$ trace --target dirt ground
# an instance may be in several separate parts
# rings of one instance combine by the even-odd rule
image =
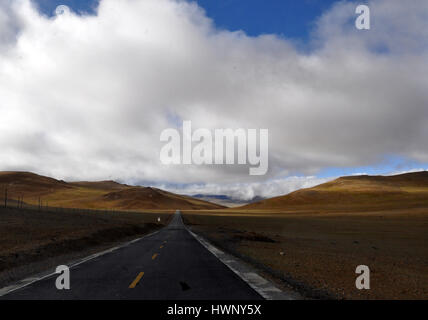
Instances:
[[[401,211],[335,214],[259,214],[255,212],[251,214],[208,213],[185,212],[185,222],[191,226],[193,230],[203,235],[219,246],[253,264],[280,284],[290,285],[308,298],[359,299],[428,299],[428,209],[414,209],[410,212]],[[356,275],[355,270],[358,265],[369,265],[371,278],[370,290],[358,290],[355,286]]]
[[[153,231],[168,223],[171,214],[118,212],[104,212],[86,211],[82,213],[64,210],[58,212],[52,211],[24,210],[0,208],[0,287],[34,273],[44,271],[53,265],[57,265],[70,259],[75,259],[100,250]],[[157,221],[160,216],[161,222]]]

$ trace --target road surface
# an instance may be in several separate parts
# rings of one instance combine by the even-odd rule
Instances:
[[[80,264],[70,269],[70,290],[56,290],[55,282],[58,275],[54,275],[7,294],[0,299],[115,299],[180,300],[213,299],[218,300],[239,299],[260,300],[262,297],[203,246],[187,231],[182,221],[181,215],[177,212],[169,225],[158,232],[117,250]]]

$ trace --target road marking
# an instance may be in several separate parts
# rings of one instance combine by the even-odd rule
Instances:
[[[155,258],[159,255],[156,253],[152,256],[152,260],[157,259]]]
[[[5,296],[5,295],[21,289],[31,285],[36,282],[56,276],[58,274],[55,272],[47,271],[27,278],[20,281],[16,283],[0,289],[0,297]],[[82,259],[72,262],[66,263],[70,269],[87,262],[96,259],[109,253],[111,253],[119,249],[124,248],[141,240],[152,236],[160,232],[163,229],[160,229],[144,236],[128,242],[122,244],[98,253],[96,253]]]
[[[161,245],[160,248],[161,249],[165,246]]]
[[[264,298],[268,300],[289,300],[302,299],[300,295],[296,292],[286,292],[279,289],[271,282],[258,275],[252,267],[246,264],[241,263],[237,258],[217,248],[208,242],[207,240],[191,231],[185,225],[185,227],[190,234],[209,251],[251,287]]]
[[[131,288],[131,289],[136,287],[136,286],[143,276],[144,274],[144,272],[140,272],[135,279],[130,285],[129,288]]]

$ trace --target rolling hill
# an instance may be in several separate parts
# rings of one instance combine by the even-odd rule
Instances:
[[[409,173],[392,176],[366,176],[368,175],[342,177],[332,181],[310,188],[298,190],[289,194],[264,200],[243,206],[235,209],[243,210],[278,210],[291,211],[296,210],[343,211],[384,210],[417,208],[423,207],[428,208],[428,172],[424,171],[422,172]]]
[[[97,209],[136,210],[168,210],[185,209],[189,210],[208,209],[221,209],[223,206],[186,196],[179,195],[154,188],[149,187],[131,186],[118,183],[114,181],[82,182],[67,182],[27,172],[0,172],[0,201],[3,201],[5,195],[4,191],[7,187],[9,203],[14,203],[22,197],[24,202],[31,205],[38,205],[40,199],[43,204],[53,207]]]

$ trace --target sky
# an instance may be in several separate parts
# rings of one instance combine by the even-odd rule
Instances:
[[[399,173],[427,169],[428,103],[428,2],[391,0],[354,1],[284,1],[230,0],[220,1],[200,0],[196,2],[169,0],[109,0],[93,1],[71,0],[7,0],[0,3],[0,114],[0,170],[27,170],[67,180],[99,180],[112,179],[127,183],[157,186],[180,193],[224,194],[246,201],[256,196],[271,197],[318,184],[343,175]],[[164,128],[179,127],[181,120],[191,120],[195,128],[269,128],[269,172],[263,176],[249,176],[246,165],[202,166],[187,165],[165,166],[159,161],[160,133]],[[356,5],[366,3],[371,9],[371,29],[361,31],[354,27]],[[63,14],[56,14],[57,5],[66,5],[71,9]]]
[[[217,28],[232,31],[237,31],[241,30],[250,36],[257,36],[263,34],[277,34],[296,41],[303,42],[307,41],[311,32],[314,28],[316,19],[324,12],[328,10],[337,0],[303,0],[299,1],[275,0],[225,0],[221,1],[211,0],[196,0],[197,4],[204,9],[207,16],[213,20]],[[58,5],[66,5],[78,13],[84,13],[95,14],[98,0],[35,0],[38,6],[40,11],[50,16],[55,15],[55,10]]]

